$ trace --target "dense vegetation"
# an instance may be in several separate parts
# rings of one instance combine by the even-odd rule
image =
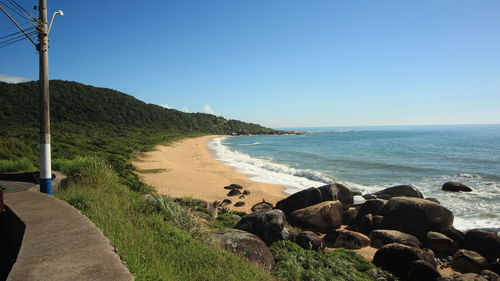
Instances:
[[[305,250],[293,242],[287,241],[278,241],[270,247],[276,262],[276,266],[273,270],[273,274],[283,280],[292,281],[312,280],[317,281],[369,281],[371,280],[364,272],[374,267],[374,265],[368,262],[361,256],[355,252],[343,249],[322,253],[310,250]]]
[[[96,155],[104,159],[112,165],[124,181],[136,191],[144,188],[130,172],[132,167],[127,163],[133,151],[149,151],[154,145],[171,141],[183,137],[210,134],[247,133],[269,133],[275,131],[261,126],[202,113],[186,113],[142,102],[133,97],[114,90],[94,87],[74,82],[60,81],[55,80],[50,83],[51,88],[52,154],[55,159],[71,159],[78,155]],[[38,105],[38,82],[11,84],[0,82],[0,167],[0,171],[34,170],[38,162],[37,155],[39,110]]]

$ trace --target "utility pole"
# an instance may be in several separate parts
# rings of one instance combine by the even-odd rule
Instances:
[[[39,85],[40,119],[40,192],[48,194],[52,194],[52,181],[51,156],[50,116],[49,95],[48,62],[48,34],[47,9],[47,0],[39,0],[39,15],[38,32],[39,42],[38,46],[39,58]]]
[[[39,0],[39,16],[38,21],[34,18],[20,6],[16,4],[25,14],[29,16],[30,21],[36,22],[36,26],[38,34],[39,44],[35,43],[30,36],[15,20],[5,9],[0,2],[0,9],[14,24],[35,46],[39,54],[39,97],[40,119],[40,138],[39,142],[40,162],[40,191],[47,194],[52,194],[52,181],[51,158],[50,116],[49,97],[48,61],[48,38],[55,15],[65,15],[61,10],[54,12],[49,26],[47,15],[47,0]]]

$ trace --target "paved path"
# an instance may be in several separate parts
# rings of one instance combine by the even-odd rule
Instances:
[[[25,175],[23,180],[23,176],[19,176],[19,180],[4,180],[1,178],[8,178],[7,174],[8,175],[16,175],[27,174],[29,173],[4,173],[0,179],[0,187],[4,187],[4,193],[8,193],[17,192],[28,190],[39,190],[39,184],[36,183],[37,181],[35,177],[27,175]],[[57,171],[53,171],[53,175],[56,175],[52,182],[53,189],[57,189],[60,183],[66,179],[65,175]]]
[[[85,281],[90,280],[125,281],[134,280],[127,268],[124,266],[107,239],[95,225],[77,210],[65,202],[48,195],[33,191],[26,191],[4,194],[5,203],[25,225],[24,236],[16,262],[13,266],[7,281],[69,281],[78,280]]]

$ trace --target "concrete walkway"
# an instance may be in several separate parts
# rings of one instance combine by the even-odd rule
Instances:
[[[17,259],[7,279],[9,281],[37,281],[88,280],[125,281],[134,280],[127,268],[124,266],[108,240],[95,225],[77,210],[65,202],[48,195],[30,190],[4,194],[4,200],[9,209],[25,224],[24,235]]]

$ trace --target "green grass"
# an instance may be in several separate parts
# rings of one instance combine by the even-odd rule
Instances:
[[[206,233],[201,222],[192,216],[189,211],[178,204],[171,198],[163,196],[155,196],[155,200],[146,200],[142,194],[133,191],[122,184],[119,177],[106,162],[97,157],[78,157],[72,160],[58,160],[55,166],[69,176],[66,184],[55,192],[55,196],[66,201],[80,210],[109,238],[133,275],[139,280],[149,281],[166,280],[275,280],[272,276],[241,258],[204,243]]]
[[[19,158],[21,159],[9,160],[0,160],[0,172],[21,172],[34,171],[37,169],[34,165],[32,160],[25,158]]]
[[[374,268],[374,265],[368,262],[360,255],[352,251],[341,249],[324,253],[303,249],[295,243],[288,241],[278,241],[270,247],[271,251],[275,257],[276,265],[272,273],[276,276],[283,280],[292,281],[372,281],[364,272],[369,269]]]

